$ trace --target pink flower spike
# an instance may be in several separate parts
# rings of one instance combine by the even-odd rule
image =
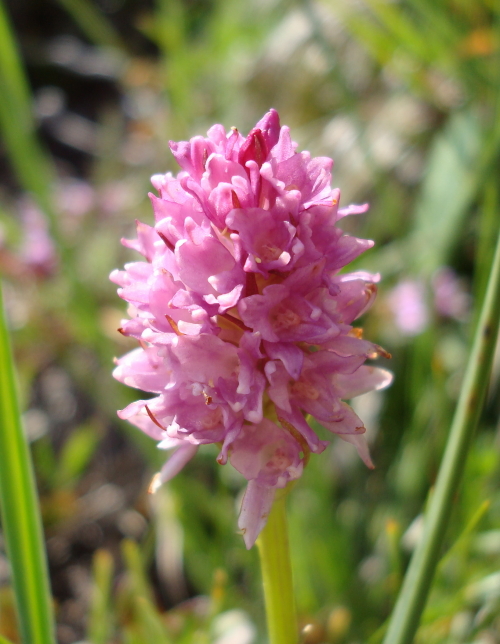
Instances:
[[[459,321],[463,321],[467,319],[471,303],[471,296],[465,290],[464,285],[451,268],[447,267],[441,267],[435,274],[432,279],[432,285],[434,293],[434,307],[439,314],[446,317],[454,318]]]
[[[150,195],[154,214],[154,226],[137,222],[137,238],[122,243],[142,256],[109,276],[117,284],[120,297],[128,302],[130,319],[122,321],[119,332],[138,341],[140,346],[116,361],[114,377],[125,384],[155,394],[154,398],[134,402],[117,414],[173,452],[151,485],[153,489],[174,477],[203,444],[218,444],[218,464],[230,463],[248,482],[238,522],[249,549],[266,523],[276,492],[301,476],[311,453],[320,454],[328,444],[317,436],[309,417],[354,446],[368,467],[373,467],[364,435],[364,424],[344,400],[388,386],[393,376],[387,371],[364,363],[386,352],[362,337],[361,330],[350,325],[374,304],[379,276],[363,272],[344,273],[345,266],[374,243],[345,234],[336,224],[341,217],[365,212],[368,205],[340,207],[340,190],[331,186],[332,159],[297,151],[288,127],[281,125],[277,112],[271,109],[246,136],[215,124],[206,135],[169,145],[181,169],[177,176],[169,173],[151,178],[157,195]]]

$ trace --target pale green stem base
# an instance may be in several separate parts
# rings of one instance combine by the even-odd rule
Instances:
[[[257,541],[260,555],[269,638],[269,644],[297,644],[299,640],[294,598],[286,514],[286,490],[278,490],[268,520]]]

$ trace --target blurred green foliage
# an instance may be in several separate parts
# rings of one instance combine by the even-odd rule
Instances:
[[[313,459],[289,498],[291,541],[298,608],[306,644],[379,642],[420,529],[419,517],[438,468],[462,376],[476,310],[484,290],[499,224],[500,68],[500,6],[492,0],[359,0],[248,1],[158,0],[154,3],[82,0],[60,0],[56,4],[34,3],[23,20],[24,4],[8,3],[0,16],[0,121],[5,179],[0,187],[0,259],[20,378],[20,386],[41,492],[61,644],[84,640],[95,644],[265,642],[256,552],[247,552],[235,528],[241,477],[215,464],[215,453],[207,447],[162,493],[146,499],[147,483],[163,458],[152,441],[116,419],[115,412],[137,396],[110,379],[111,359],[133,347],[116,332],[124,310],[106,277],[133,256],[119,246],[119,237],[133,235],[134,220],[152,221],[147,195],[150,174],[176,169],[166,142],[202,133],[216,121],[248,131],[270,106],[277,108],[302,148],[335,158],[334,183],[343,190],[343,203],[370,201],[370,213],[345,221],[346,231],[378,242],[355,266],[382,272],[379,300],[362,322],[366,335],[393,353],[394,385],[386,392],[358,400],[356,410],[367,421],[376,469],[368,472],[348,447],[337,442],[325,453]],[[500,625],[500,505],[498,439],[499,363],[496,359],[487,406],[468,459],[465,483],[458,492],[441,562],[417,641],[448,644],[497,642]],[[58,256],[57,268],[30,264],[23,253],[27,195],[47,217]],[[409,334],[394,312],[412,316],[393,296],[393,287],[402,283],[418,284],[427,321]],[[0,635],[17,642],[10,588],[0,545]],[[436,276],[445,265],[454,269],[462,304],[453,314],[440,308]],[[9,42],[19,50],[22,63],[12,56]]]

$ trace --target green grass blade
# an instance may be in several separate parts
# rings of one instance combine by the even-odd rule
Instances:
[[[51,219],[52,233],[57,239],[57,234],[51,200],[50,189],[54,175],[52,162],[41,148],[36,137],[31,98],[26,76],[22,67],[11,25],[3,2],[0,1],[0,87],[2,87],[2,97],[0,101],[0,129],[6,149],[22,188],[31,194],[45,212]]]
[[[164,625],[159,614],[152,603],[143,596],[137,596],[134,601],[134,605],[137,623],[143,634],[143,641],[155,642],[155,644],[171,644],[166,632]]]
[[[2,3],[0,14],[0,56],[2,63],[2,73],[3,79],[6,83],[5,89],[8,89],[9,94],[21,105],[21,104],[27,109],[30,104],[30,91],[21,66],[14,39],[12,35],[13,31],[9,24],[6,12]],[[20,114],[19,117],[30,120],[29,112]]]
[[[131,580],[131,584],[135,595],[144,597],[149,601],[153,602],[153,595],[145,573],[141,552],[137,543],[130,539],[124,539],[122,542],[122,554]]]
[[[0,636],[0,644],[13,644],[12,642],[1,635]]]
[[[424,534],[414,553],[383,644],[409,644],[413,641],[439,559],[453,500],[462,477],[469,445],[480,415],[486,393],[497,338],[500,315],[500,234],[499,236],[486,293],[459,399],[436,484],[425,518]]]
[[[28,445],[21,425],[13,364],[0,289],[0,499],[3,530],[11,568],[22,639],[25,644],[52,644],[55,640],[54,635],[52,609],[46,558],[43,543],[43,535],[32,463]]]
[[[113,626],[113,619],[114,615],[111,609],[111,596],[113,577],[113,571],[114,567],[112,555],[106,550],[102,549],[95,552],[93,563],[93,577],[94,585],[91,603],[87,635],[87,640],[93,644],[106,644],[109,640]]]
[[[475,511],[456,540],[442,558],[439,563],[439,567],[442,568],[447,562],[467,541],[478,527],[478,525],[491,507],[491,501],[488,499],[481,503],[479,507]]]
[[[93,423],[89,423],[76,428],[66,441],[63,446],[60,453],[58,466],[54,474],[52,483],[56,488],[69,487],[75,485],[77,481],[87,466],[94,453],[99,441],[98,431]]]
[[[124,44],[112,24],[98,8],[95,4],[86,0],[58,0],[59,4],[69,13],[80,28],[83,34],[93,43],[99,46],[107,47],[111,46],[124,49]]]
[[[169,644],[169,640],[160,614],[155,607],[153,593],[145,573],[143,558],[141,552],[137,543],[129,539],[125,539],[122,543],[122,553],[130,578],[132,593],[132,603],[134,615],[134,621],[142,636],[142,641],[155,642],[155,644]]]
[[[380,23],[394,39],[394,43],[405,49],[419,62],[432,64],[442,56],[443,51],[438,40],[429,39],[422,29],[413,23],[398,6],[394,6],[378,0],[367,0],[367,4]]]
[[[454,246],[463,228],[463,221],[480,182],[476,167],[484,136],[477,116],[470,112],[458,112],[452,116],[443,131],[436,136],[430,152],[427,169],[415,210],[415,223],[412,242],[418,250],[414,255],[415,267],[420,274],[432,275],[437,268],[447,262],[450,251]]]

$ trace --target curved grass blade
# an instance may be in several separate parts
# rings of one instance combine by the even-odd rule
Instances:
[[[93,644],[106,644],[109,640],[113,627],[114,612],[111,608],[111,596],[113,577],[114,565],[112,556],[109,551],[102,549],[96,551],[93,561],[93,578],[94,584],[89,615],[87,634],[87,640]]]
[[[43,151],[36,137],[30,92],[25,73],[21,63],[13,31],[4,3],[0,1],[0,87],[2,87],[2,97],[0,101],[0,128],[8,154],[20,183],[25,190],[32,195],[51,220],[52,235],[57,237],[50,194],[50,187],[55,173],[50,158]]]
[[[14,644],[11,641],[1,635],[0,636],[0,644]]]
[[[459,399],[436,484],[425,518],[424,534],[414,553],[389,625],[384,644],[409,644],[413,641],[441,553],[442,544],[452,507],[453,499],[461,480],[465,465],[468,448],[482,409],[487,389],[498,332],[500,316],[500,239],[499,235],[486,293]]]
[[[90,41],[101,47],[114,47],[124,50],[125,46],[112,24],[106,17],[104,13],[98,9],[95,4],[86,0],[58,0],[59,4],[70,14],[83,33]]]
[[[11,568],[22,640],[26,644],[51,644],[55,642],[51,601],[46,558],[43,543],[43,536],[34,475],[29,449],[21,424],[18,404],[14,371],[0,288],[0,504],[3,531]]]

